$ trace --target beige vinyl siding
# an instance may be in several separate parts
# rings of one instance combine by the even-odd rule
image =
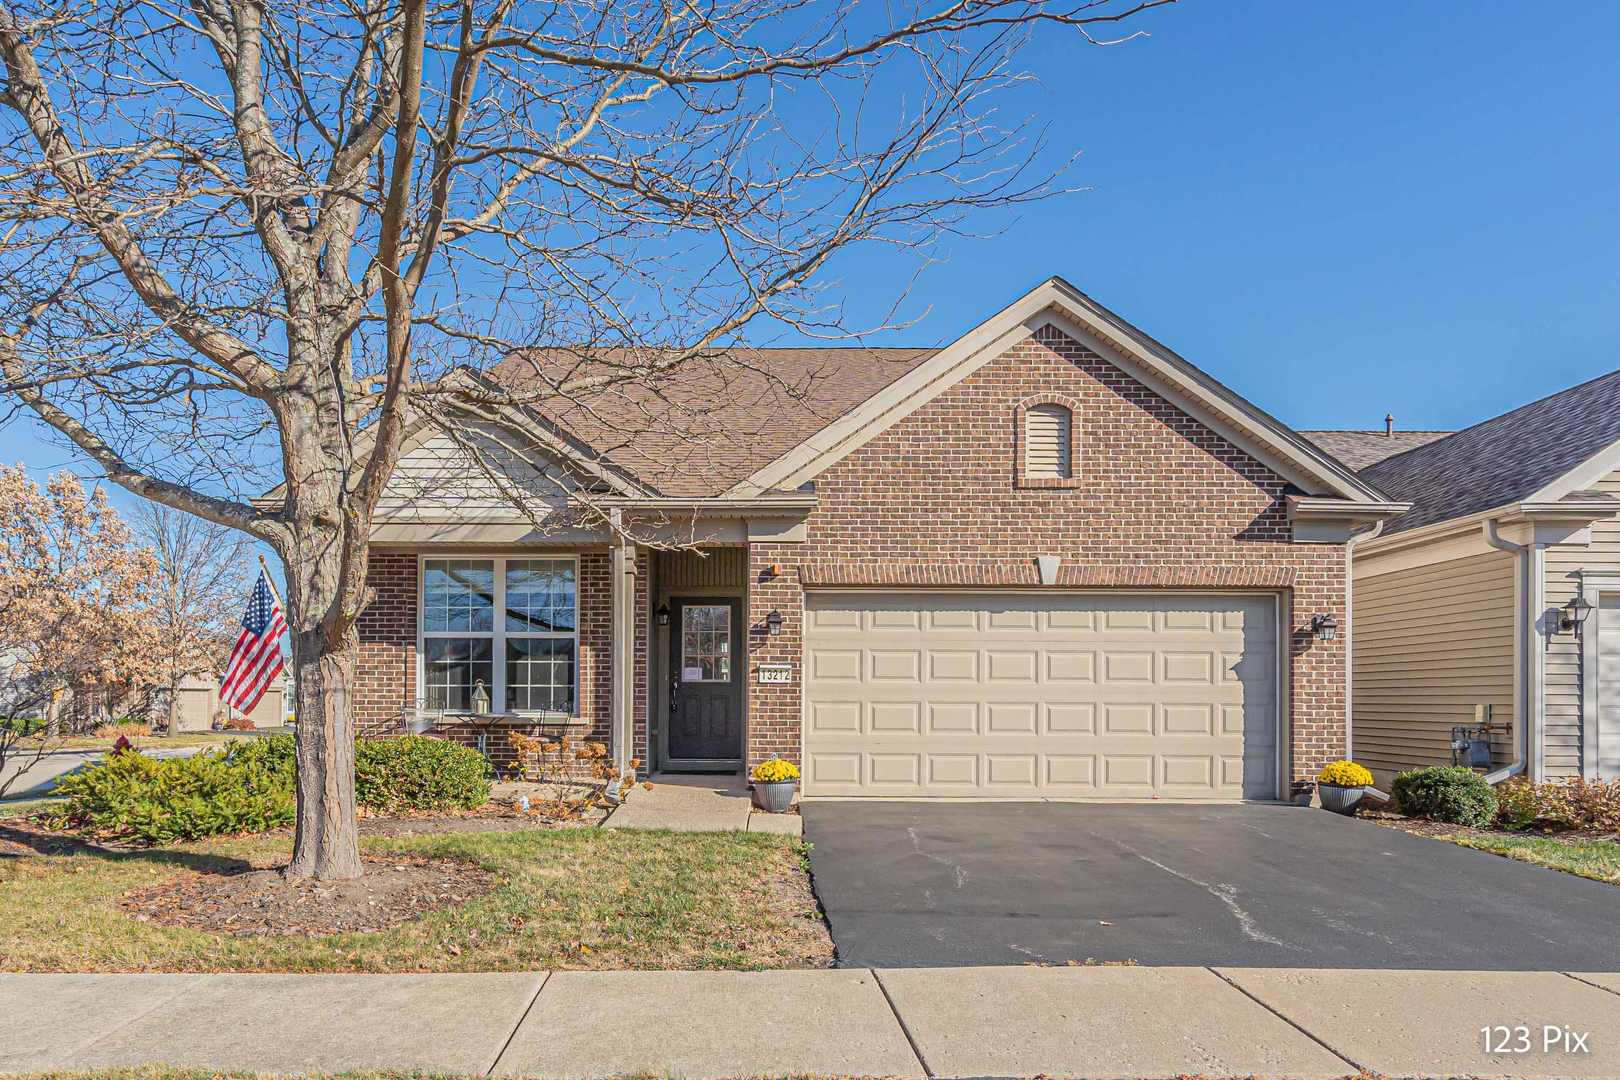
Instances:
[[[1072,417],[1069,409],[1059,404],[1040,404],[1029,408],[1026,417],[1026,448],[1025,475],[1031,478],[1067,478],[1071,476],[1071,431]]]
[[[1573,633],[1551,634],[1548,640],[1544,689],[1545,711],[1545,770],[1548,777],[1580,775],[1582,768],[1582,673],[1580,643]],[[1620,521],[1604,520],[1592,525],[1590,546],[1556,545],[1545,550],[1546,608],[1550,611],[1564,606],[1578,591],[1579,571],[1613,574],[1620,573]],[[1620,470],[1593,485],[1594,489],[1620,498]],[[1597,598],[1589,593],[1587,599],[1595,603]]]
[[[398,520],[518,519],[523,515],[513,505],[512,494],[519,493],[533,512],[545,513],[564,505],[560,485],[546,472],[556,466],[537,449],[518,453],[514,436],[493,425],[471,425],[456,437],[435,431],[407,447],[386,487],[376,515],[380,518]]]
[[[1357,576],[1354,585],[1353,630],[1353,750],[1355,759],[1378,772],[1381,780],[1402,769],[1451,762],[1450,730],[1453,725],[1474,723],[1477,704],[1493,706],[1493,754],[1499,764],[1511,760],[1514,713],[1515,558],[1506,552],[1490,552],[1373,576]]]

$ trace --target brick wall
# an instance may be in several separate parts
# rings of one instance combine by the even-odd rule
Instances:
[[[796,760],[799,753],[799,647],[804,584],[1037,586],[1036,554],[1063,556],[1059,585],[1152,588],[1246,588],[1284,590],[1292,596],[1291,771],[1297,780],[1343,752],[1344,637],[1325,643],[1301,632],[1315,612],[1331,612],[1344,624],[1344,548],[1291,543],[1283,479],[1090,351],[1050,327],[1010,350],[817,477],[818,508],[810,520],[808,543],[753,545],[750,560],[750,660],[793,659],[797,678],[790,687],[765,687],[750,675],[749,762],[777,753]],[[1074,481],[1066,487],[1020,487],[1015,455],[1017,406],[1052,394],[1074,404]],[[773,607],[784,614],[784,632],[777,640],[761,637],[762,619]],[[761,580],[765,564],[783,563],[782,578]]]
[[[396,733],[402,711],[416,699],[416,648],[418,576],[417,555],[374,551],[369,557],[367,579],[375,596],[356,622],[360,643],[355,682],[354,717],[360,734]]]
[[[355,722],[360,733],[395,734],[402,709],[414,704],[417,695],[416,638],[419,577],[417,553],[371,552],[367,581],[375,590],[375,598],[359,619],[360,652],[356,679]],[[611,605],[609,557],[604,549],[579,554],[578,583],[579,646],[577,655],[578,715],[588,724],[572,730],[571,734],[604,741],[611,737]],[[640,696],[645,697],[645,648],[638,657]],[[644,583],[642,590],[640,636],[645,638]]]

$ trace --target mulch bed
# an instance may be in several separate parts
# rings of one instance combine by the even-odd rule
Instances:
[[[1532,837],[1566,844],[1593,841],[1620,842],[1620,835],[1606,832],[1575,830],[1548,831],[1539,829],[1513,830],[1498,828],[1478,828],[1403,816],[1390,811],[1361,812],[1357,816],[1383,826],[1416,835],[1442,838],[1450,836],[1494,836],[1506,838],[1521,838]]]
[[[335,882],[285,878],[279,869],[251,869],[229,874],[193,873],[123,895],[119,905],[135,920],[235,936],[280,935],[320,936],[349,932],[375,932],[487,894],[495,887],[495,876],[484,869],[455,860],[394,856],[364,858],[366,874],[357,880]]]

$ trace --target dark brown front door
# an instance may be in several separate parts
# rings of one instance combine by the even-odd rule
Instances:
[[[671,684],[667,750],[670,764],[735,762],[742,758],[742,712],[743,674],[740,600],[721,598],[717,599],[675,599],[671,601]]]

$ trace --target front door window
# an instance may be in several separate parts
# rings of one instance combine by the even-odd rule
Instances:
[[[681,682],[729,682],[731,678],[731,607],[727,605],[689,605],[682,608]]]

